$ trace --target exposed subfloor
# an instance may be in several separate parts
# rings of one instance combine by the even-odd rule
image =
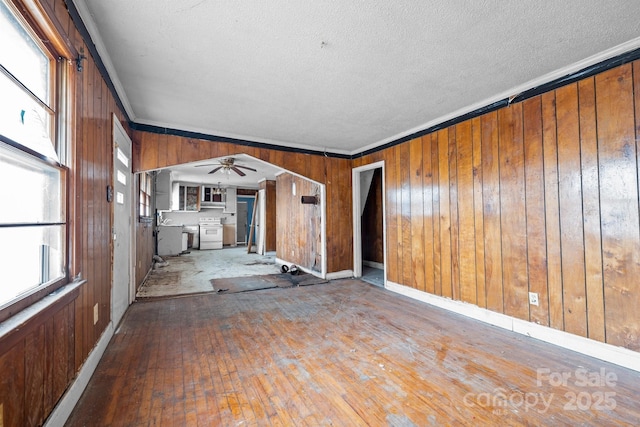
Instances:
[[[640,374],[614,365],[432,307],[357,280],[339,280],[313,286],[281,288],[231,294],[212,293],[174,298],[141,300],[132,304],[67,425],[144,425],[207,426],[268,425],[297,426],[337,425],[341,426],[518,425],[640,425]]]
[[[217,250],[193,250],[189,253],[178,256],[166,257],[167,266],[154,268],[138,291],[136,298],[162,297],[215,291],[210,280],[214,279],[273,274],[277,274],[281,271],[275,263],[275,252],[268,252],[265,256],[254,253],[247,254],[247,246],[226,248]]]

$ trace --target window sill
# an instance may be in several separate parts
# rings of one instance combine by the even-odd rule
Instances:
[[[63,286],[1,323],[0,324],[0,348],[9,349],[20,340],[54,314],[61,308],[77,298],[79,294],[79,289],[87,280],[77,280]]]

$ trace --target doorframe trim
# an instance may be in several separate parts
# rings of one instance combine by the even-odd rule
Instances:
[[[112,113],[112,160],[115,155],[116,133],[117,131],[129,142],[131,150],[130,157],[130,173],[128,178],[130,179],[129,191],[129,195],[131,202],[130,211],[129,235],[130,233],[129,246],[130,250],[129,255],[129,272],[128,295],[128,308],[135,299],[135,274],[136,252],[136,237],[135,222],[137,205],[135,192],[136,186],[134,178],[136,175],[133,171],[133,143],[130,137],[120,122],[115,113]],[[113,287],[114,283],[113,266],[113,261],[115,258],[115,246],[112,242],[112,258],[111,299],[111,316],[113,313]],[[115,222],[115,204],[112,204],[111,213],[112,223],[111,221],[112,231],[112,235]],[[115,189],[115,164],[111,167],[113,175],[111,184]],[[114,328],[117,328],[120,321],[124,316],[124,312],[120,319],[111,319],[114,324]]]
[[[352,214],[353,220],[353,258],[354,262],[353,269],[353,274],[355,278],[362,277],[362,251],[361,236],[362,232],[361,215],[361,201],[360,194],[361,190],[360,179],[360,173],[366,171],[380,168],[382,172],[382,205],[383,227],[383,261],[384,265],[383,272],[384,283],[387,283],[387,250],[386,243],[387,239],[386,234],[387,229],[386,224],[386,206],[385,165],[385,160],[357,167],[352,169],[352,202],[353,210]]]

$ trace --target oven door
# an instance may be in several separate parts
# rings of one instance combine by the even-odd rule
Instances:
[[[222,227],[219,225],[204,225],[200,224],[200,249],[222,249]]]

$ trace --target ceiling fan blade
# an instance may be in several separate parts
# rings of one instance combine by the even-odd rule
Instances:
[[[209,174],[212,174],[223,168],[223,166],[218,166],[220,167],[217,167],[210,171]]]
[[[239,165],[235,165],[235,167],[241,168],[255,172],[258,170],[248,167]]]
[[[232,166],[231,169],[235,172],[241,176],[245,176],[247,175],[235,166]]]
[[[194,167],[200,167],[211,166],[216,165],[217,167],[217,164],[202,164],[198,165],[194,165]]]

